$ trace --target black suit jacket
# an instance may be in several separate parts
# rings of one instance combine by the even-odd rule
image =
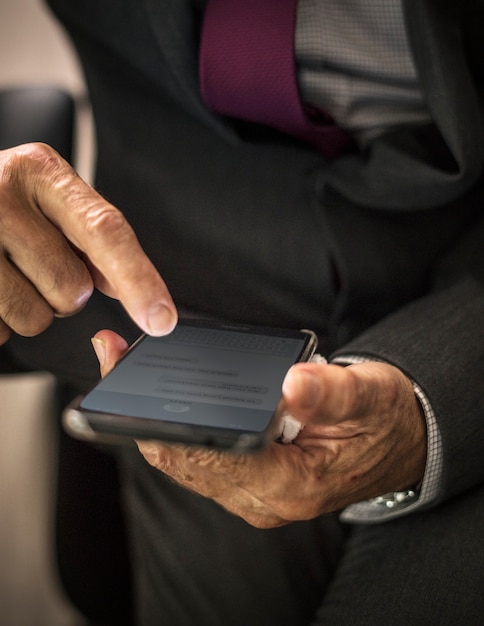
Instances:
[[[444,480],[440,496],[443,500],[483,482],[484,398],[484,355],[483,168],[484,164],[483,41],[477,24],[482,24],[483,2],[404,1],[409,35],[424,95],[433,123],[412,129],[402,128],[377,139],[364,153],[327,163],[319,154],[274,131],[216,116],[206,109],[199,95],[197,73],[198,2],[158,0],[129,2],[86,0],[51,0],[50,4],[67,25],[83,60],[97,124],[99,189],[128,215],[146,250],[161,270],[178,304],[204,314],[269,324],[315,327],[338,355],[351,353],[386,359],[402,368],[423,387],[436,412],[444,443]],[[98,294],[79,317],[59,321],[39,339],[11,341],[15,358],[52,369],[81,387],[98,374],[87,340],[100,326],[111,326],[133,339],[137,331],[116,305]]]

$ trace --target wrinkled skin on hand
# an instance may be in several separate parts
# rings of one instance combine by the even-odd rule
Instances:
[[[81,179],[71,167],[51,148],[45,144],[35,143],[0,151],[0,344],[5,343],[13,332],[26,336],[39,334],[49,326],[55,316],[71,316],[84,306],[95,287],[112,297],[119,299],[132,317],[142,329],[151,334],[163,334],[170,331],[176,323],[176,310],[164,282],[141,248],[133,231],[121,213]]]
[[[154,441],[138,441],[138,448],[148,462],[186,488],[211,499],[256,527],[263,528],[277,527],[296,520],[307,520],[387,492],[408,489],[422,479],[426,458],[426,428],[423,414],[410,382],[397,368],[379,361],[345,367],[316,363],[296,364],[288,373],[284,382],[280,413],[287,411],[304,424],[304,428],[291,445],[284,445],[274,442],[261,452],[245,455],[179,445],[168,445]],[[111,331],[99,331],[92,341],[101,364],[101,374],[106,375],[127,348],[126,342]]]
[[[425,421],[409,380],[398,369],[383,363],[369,363],[343,368],[335,365],[297,364],[286,376],[280,410],[289,412],[305,426],[291,446],[274,443],[258,454],[243,455],[153,442],[138,442],[139,448],[147,461],[183,486],[209,498],[258,527],[276,527],[292,521],[308,519],[385,492],[410,487],[422,478],[426,454]],[[43,144],[28,144],[0,152],[0,345],[14,332],[27,336],[36,335],[49,326],[55,316],[73,315],[85,305],[95,287],[120,301],[135,321],[148,334],[159,335],[169,332],[176,323],[176,309],[163,280],[144,253],[134,233],[122,214],[76,175],[75,171],[51,148]],[[109,331],[100,331],[93,342],[105,375],[127,348],[124,340]]]

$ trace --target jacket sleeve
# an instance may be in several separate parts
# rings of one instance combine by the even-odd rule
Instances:
[[[377,323],[331,355],[331,359],[354,355],[386,361],[398,367],[420,386],[433,408],[442,437],[443,467],[441,486],[435,503],[459,494],[484,481],[484,251],[484,218],[440,261],[434,276],[433,289],[429,294],[411,303]]]

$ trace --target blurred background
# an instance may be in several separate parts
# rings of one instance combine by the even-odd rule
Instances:
[[[58,579],[54,557],[54,520],[56,444],[53,403],[54,379],[47,373],[24,375],[0,375],[0,624],[7,626],[84,626],[85,622],[70,604]],[[90,181],[94,154],[92,124],[81,72],[69,42],[41,0],[0,0],[0,90],[35,85],[51,85],[65,89],[76,98],[76,136],[74,164],[80,175]]]
[[[91,120],[82,73],[69,40],[55,20],[42,0],[0,0],[0,89],[36,84],[54,85],[65,89],[75,96],[77,104],[77,145],[75,159],[76,168],[83,178],[91,179],[93,152],[93,142]]]

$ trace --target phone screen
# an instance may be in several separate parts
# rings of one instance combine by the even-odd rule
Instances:
[[[99,412],[105,414],[129,416],[147,420],[244,431],[261,432],[268,426],[281,396],[281,386],[288,369],[306,353],[311,342],[311,335],[301,331],[271,331],[248,327],[225,326],[213,327],[197,322],[180,323],[170,335],[159,338],[146,336],[137,342],[111,373],[98,384],[81,402],[80,410]]]

